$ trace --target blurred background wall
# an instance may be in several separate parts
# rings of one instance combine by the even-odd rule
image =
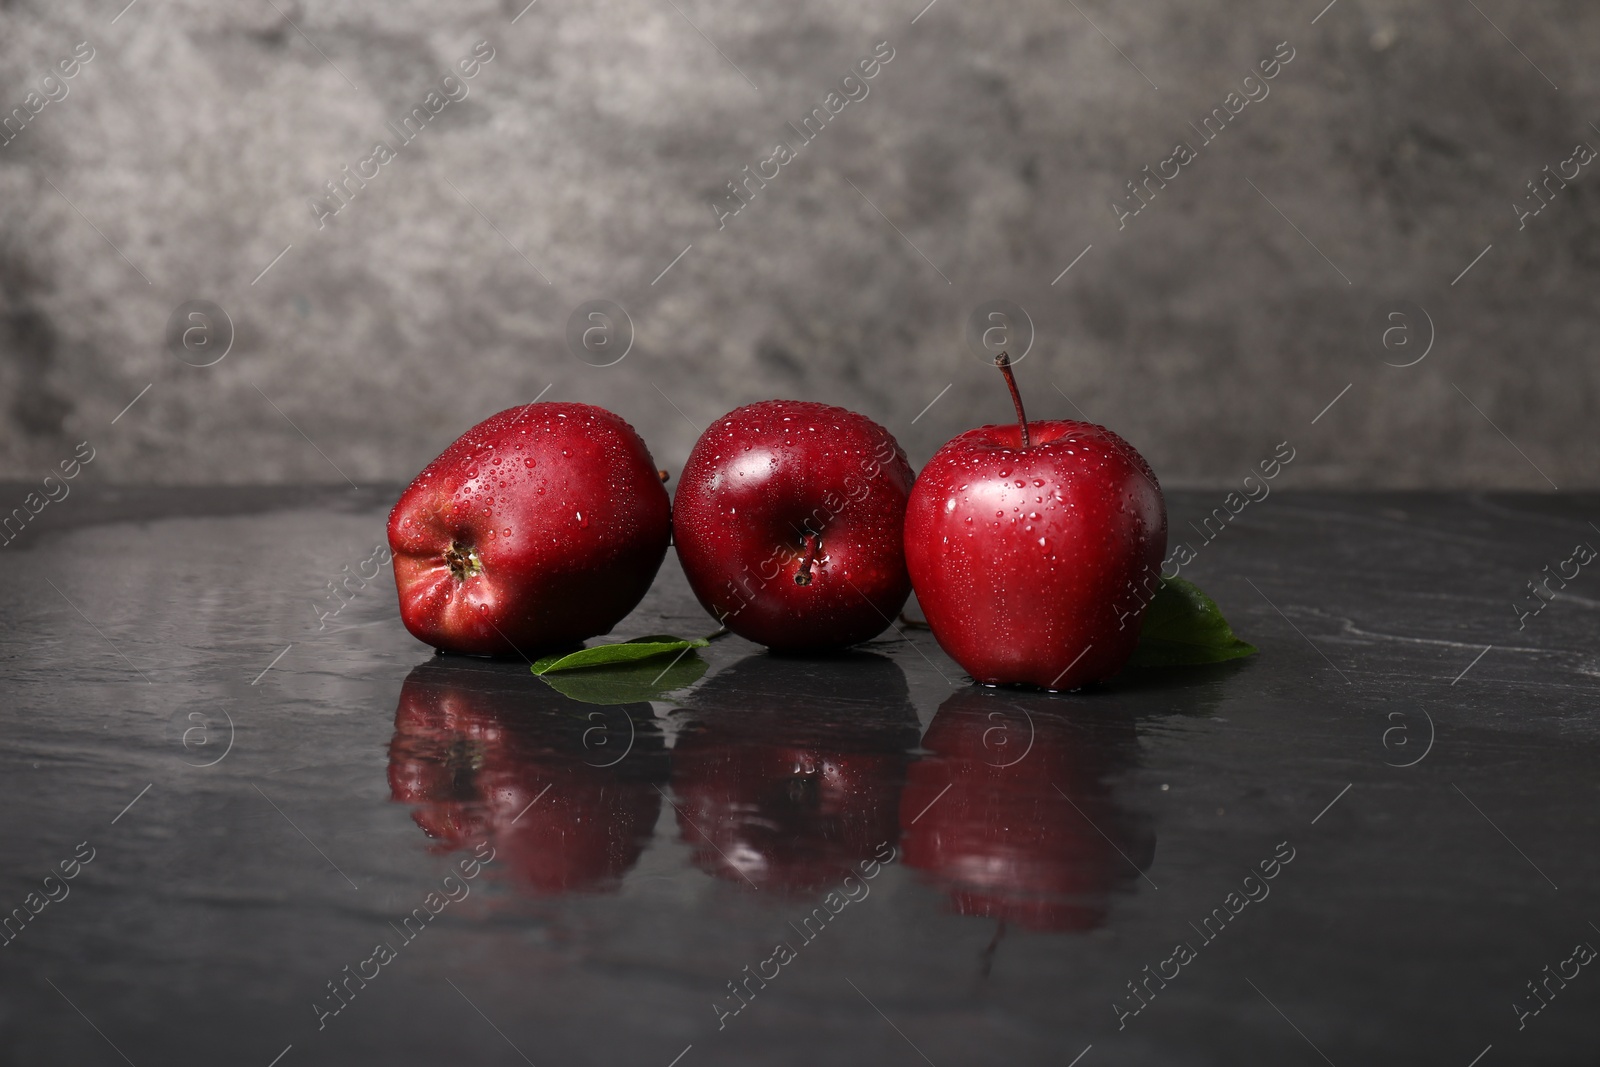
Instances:
[[[710,420],[736,405],[778,395],[857,408],[895,431],[917,464],[960,429],[1010,416],[1007,394],[967,338],[973,314],[1006,300],[1031,415],[1106,422],[1138,446],[1169,485],[1230,483],[1289,440],[1297,486],[1600,486],[1595,420],[1600,383],[1600,167],[1578,145],[1600,146],[1600,7],[1575,0],[1139,0],[734,3],[717,0],[38,0],[0,1],[0,410],[0,478],[31,480],[92,442],[91,478],[107,482],[403,481],[476,420],[533,398],[592,401],[624,414],[674,469]],[[574,310],[599,299],[623,308],[598,323],[589,351],[568,339]]]

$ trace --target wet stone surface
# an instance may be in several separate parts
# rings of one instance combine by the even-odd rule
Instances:
[[[1600,984],[1586,965],[1600,920],[1596,758],[1600,753],[1600,588],[1587,568],[1544,599],[1527,590],[1599,537],[1594,497],[1274,493],[1207,542],[1198,525],[1222,494],[1171,493],[1172,532],[1197,547],[1186,574],[1208,590],[1260,656],[1213,669],[1128,675],[1092,693],[1056,696],[974,688],[924,630],[904,630],[834,659],[774,659],[735,637],[712,643],[699,681],[658,701],[603,706],[562,697],[520,664],[434,656],[401,628],[380,544],[389,491],[78,493],[40,530],[0,551],[0,789],[5,794],[0,902],[11,914],[0,955],[0,1059],[7,1063],[322,1064],[1106,1064],[1587,1063]],[[670,556],[653,592],[613,636],[712,631]]]

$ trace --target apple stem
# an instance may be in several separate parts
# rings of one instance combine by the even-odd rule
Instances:
[[[818,536],[813,533],[807,533],[804,537],[806,551],[799,568],[794,577],[795,584],[807,587],[811,582],[811,568],[820,549],[820,542]]]
[[[1008,352],[1002,351],[995,358],[995,363],[1000,370],[1009,389],[1016,411],[1020,428],[1020,448],[1027,449],[1030,445],[1028,425],[1021,397],[1011,367]]]

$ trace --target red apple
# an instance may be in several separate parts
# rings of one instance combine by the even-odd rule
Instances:
[[[890,432],[866,417],[844,409],[810,402],[773,400],[742,407],[719,419],[697,441],[684,468],[674,501],[674,543],[693,591],[706,609],[733,632],[777,650],[837,648],[868,640],[885,630],[901,609],[910,591],[901,530],[914,473]]]
[[[602,408],[578,403],[535,403],[503,411],[468,430],[417,476],[390,512],[388,531],[403,623],[416,638],[444,651],[490,655],[531,655],[607,633],[641,601],[663,560],[670,535],[670,502],[646,445],[624,419]]]
[[[727,882],[768,890],[801,892],[836,884],[898,835],[898,803],[905,772],[920,729],[903,674],[892,659],[856,651],[822,662],[755,655],[724,671],[688,697],[687,721],[673,750],[673,784],[681,839],[692,847],[694,865]]]
[[[946,699],[924,735],[921,746],[930,753],[911,766],[900,807],[904,861],[946,892],[958,914],[996,918],[1043,930],[1082,931],[1104,925],[1113,893],[1133,885],[1152,861],[1156,839],[1145,821],[1124,811],[1116,802],[1107,777],[1133,763],[1138,749],[1134,724],[1119,715],[1068,718],[1043,697],[969,688]]]
[[[665,776],[664,748],[649,705],[598,707],[567,700],[528,675],[525,667],[436,660],[415,667],[402,686],[390,750],[389,779],[393,800],[413,805],[413,819],[443,851],[469,850],[485,840],[495,849],[490,873],[536,895],[609,890],[633,867],[653,833],[662,798],[656,786]]]
[[[1152,471],[1135,449],[1102,425],[1066,420],[1027,422],[1005,353],[996,358],[1011,389],[1018,416],[1016,425],[990,425],[969,431],[946,443],[920,472],[908,506],[905,529],[906,559],[919,603],[938,642],[975,680],[987,684],[1026,684],[1064,691],[1107,679],[1119,671],[1137,646],[1144,611],[1157,583],[1166,543],[1165,503]]]

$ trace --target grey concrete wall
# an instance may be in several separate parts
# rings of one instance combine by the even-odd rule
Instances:
[[[1573,0],[1514,5],[1506,0],[1139,0],[744,4],[714,0],[478,0],[0,0],[0,109],[23,109],[0,153],[0,478],[32,479],[92,441],[91,477],[108,482],[403,481],[475,420],[535,396],[600,403],[628,417],[673,468],[708,421],[738,404],[777,395],[855,407],[889,426],[919,463],[956,431],[1010,414],[1002,386],[962,338],[973,309],[1000,298],[1027,310],[1035,337],[1019,371],[1034,417],[1087,415],[1133,440],[1169,484],[1231,482],[1286,439],[1296,447],[1295,485],[1600,486],[1596,434],[1600,163],[1571,163],[1537,216],[1527,184],[1600,140],[1600,8]],[[625,307],[635,334],[626,358],[605,368],[577,358],[565,339],[572,310],[597,298]],[[169,352],[169,318],[194,299],[223,308],[234,336],[221,362]],[[796,155],[734,216],[726,185],[784,141]],[[380,140],[396,151],[335,215],[325,183],[361,168]],[[1126,182],[1162,168],[1181,140],[1194,154],[1135,216]],[[788,128],[837,92],[842,106],[807,144]],[[389,127],[433,92],[438,109],[408,144]],[[840,81],[883,41],[893,57],[864,86]],[[482,40],[494,53],[469,81],[440,82]],[[94,57],[61,83],[41,81],[86,40]],[[1276,50],[1294,57],[1265,84],[1243,80]],[[1230,121],[1209,144],[1195,128],[1214,107]]]

